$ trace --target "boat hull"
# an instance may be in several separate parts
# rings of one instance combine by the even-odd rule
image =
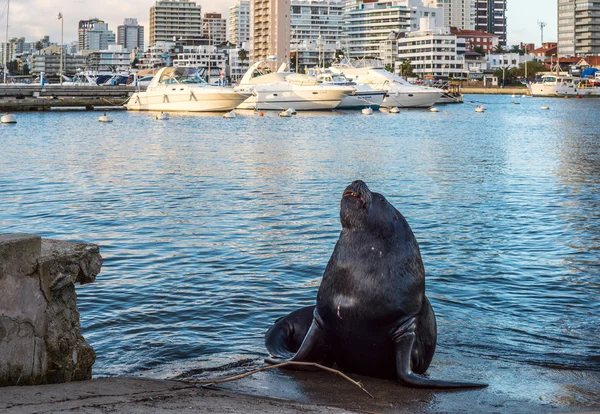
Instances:
[[[442,97],[443,93],[436,91],[431,91],[397,92],[391,90],[387,93],[383,102],[383,106],[392,107],[415,108],[428,108],[432,106]]]
[[[385,92],[371,91],[367,92],[358,92],[354,95],[351,95],[344,97],[336,109],[363,109],[367,107],[371,107],[377,109],[381,106],[385,97]]]
[[[126,106],[128,110],[147,111],[182,112],[220,112],[233,110],[242,102],[247,99],[248,95],[226,90],[222,91],[212,91],[194,90],[186,89],[188,90],[170,91],[156,91],[138,92],[131,96]]]
[[[254,95],[250,97],[237,107],[240,109],[275,110],[284,110],[289,108],[293,108],[299,111],[328,110],[332,110],[336,108],[345,97],[349,94],[349,90],[316,90],[312,89],[305,91],[298,90],[284,91],[267,91],[255,90]]]

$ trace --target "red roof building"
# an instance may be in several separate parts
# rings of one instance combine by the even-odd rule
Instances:
[[[466,30],[454,27],[450,28],[452,34],[456,35],[457,37],[465,39],[465,46],[467,51],[473,51],[479,46],[485,53],[489,53],[498,45],[500,37],[499,35],[488,33],[482,30]]]
[[[541,48],[536,49],[531,52],[534,56],[539,57],[549,57],[557,54],[557,43],[555,42],[544,42]]]

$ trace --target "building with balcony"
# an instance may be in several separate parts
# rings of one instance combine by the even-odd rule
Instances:
[[[507,20],[506,16],[507,0],[475,0],[475,11],[476,15],[475,19],[475,29],[484,31],[488,33],[499,35],[499,42],[502,46],[506,46],[507,38]]]
[[[249,42],[250,26],[250,5],[249,0],[238,0],[236,5],[229,7],[229,17],[228,40],[231,43],[239,46]]]
[[[250,37],[249,42],[250,64],[263,60],[275,58],[280,61],[289,62],[290,52],[290,0],[250,0]]]
[[[97,18],[93,18],[88,20],[80,20],[78,24],[78,34],[77,51],[82,52],[80,51],[89,50],[88,33],[89,31],[94,29],[97,24],[104,24],[105,22]]]
[[[452,77],[464,77],[464,69],[465,40],[452,33],[449,28],[445,27],[440,28],[435,26],[430,19],[423,18],[420,24],[421,30],[403,33],[398,40],[398,61],[410,61],[415,75],[420,78],[431,77],[445,79]]]
[[[213,45],[219,45],[224,44],[227,40],[227,30],[226,23],[227,25],[227,20],[222,18],[221,14],[217,13],[205,13],[202,23],[203,25],[203,36],[208,39],[210,39],[210,43]]]
[[[130,51],[135,49],[144,50],[144,27],[138,24],[138,20],[134,18],[125,18],[123,25],[118,26],[117,37],[117,44]]]
[[[456,36],[465,40],[465,46],[467,51],[473,51],[479,47],[485,54],[491,53],[499,44],[499,35],[492,34],[479,30],[464,30],[459,28],[451,27],[451,33],[456,35]]]
[[[180,38],[187,39],[201,39],[203,35],[201,6],[192,1],[186,0],[158,0],[150,9],[150,16],[149,25],[150,27],[149,40],[150,47],[154,45],[158,42],[174,42]]]
[[[381,46],[390,40],[390,33],[394,33],[396,37],[403,32],[419,30],[421,18],[432,19],[434,25],[442,27],[442,14],[439,8],[424,6],[422,0],[347,0],[344,5],[344,21],[343,30],[344,38],[342,49],[347,57],[354,58],[383,58],[382,54],[385,50],[385,46]]]
[[[558,0],[558,56],[575,56],[596,55],[600,54],[600,1],[584,0]]]
[[[443,26],[448,27],[454,27],[465,30],[475,30],[475,0],[424,0],[424,4],[431,7],[436,7],[441,9],[443,14]]]
[[[87,55],[86,64],[86,69],[89,70],[99,72],[123,72],[131,70],[131,53],[120,45],[109,45],[109,47],[105,50],[93,52]]]
[[[56,53],[52,54],[44,54],[36,55],[31,57],[31,74],[38,75],[43,72],[48,76],[58,76],[60,69],[60,53]],[[75,75],[77,72],[86,68],[86,57],[82,55],[74,55],[68,54],[63,56],[63,62],[64,64],[63,73],[68,76]]]

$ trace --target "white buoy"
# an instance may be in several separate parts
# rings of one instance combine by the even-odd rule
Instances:
[[[113,121],[104,111],[104,115],[100,116],[98,119],[99,122],[113,122]]]
[[[283,110],[285,111],[281,111],[279,114],[280,117],[291,117],[292,115],[292,113],[288,110]]]
[[[223,116],[223,118],[235,118],[236,116],[235,112],[233,111],[232,111],[225,113]]]
[[[0,118],[2,124],[16,124],[17,122],[16,115],[7,113]]]
[[[297,111],[292,107],[289,108],[285,111],[287,111],[291,113],[291,115],[297,115]]]
[[[367,107],[367,108],[362,109],[362,114],[365,115],[372,115],[373,113],[373,111],[371,107]]]
[[[528,95],[524,94],[523,96],[522,94],[522,98],[527,98]]]
[[[516,98],[517,96],[518,95],[514,94],[513,93],[512,98]]]
[[[475,112],[480,113],[486,112],[485,111],[485,107],[481,106],[477,106],[479,107],[476,107]]]
[[[168,120],[169,118],[167,113],[161,112],[160,113],[156,115],[156,119],[159,120]]]
[[[540,108],[543,110],[548,110],[550,109],[549,106],[545,105]]]
[[[400,111],[398,107],[394,107],[390,109],[389,112],[389,113],[393,113],[394,114],[401,112]]]
[[[435,107],[431,107],[430,110],[430,112],[439,112],[439,109]]]

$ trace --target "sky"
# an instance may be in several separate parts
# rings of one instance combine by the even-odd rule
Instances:
[[[155,2],[148,0],[11,0],[10,7],[9,38],[18,37],[25,37],[27,41],[36,41],[48,34],[52,42],[60,42],[61,30],[61,23],[56,16],[61,11],[64,17],[64,42],[69,43],[77,39],[77,21],[97,17],[107,22],[110,29],[116,33],[118,25],[122,24],[124,18],[137,18],[140,24],[145,26],[147,40],[149,29],[149,9]],[[507,0],[508,36],[508,44],[518,44],[519,42],[540,44],[541,36],[537,21],[544,21],[548,24],[544,31],[544,41],[557,41],[557,0]],[[236,0],[196,0],[202,7],[203,12],[221,12],[226,19],[229,6],[235,4]],[[0,41],[5,42],[6,18],[6,0],[0,0]]]

